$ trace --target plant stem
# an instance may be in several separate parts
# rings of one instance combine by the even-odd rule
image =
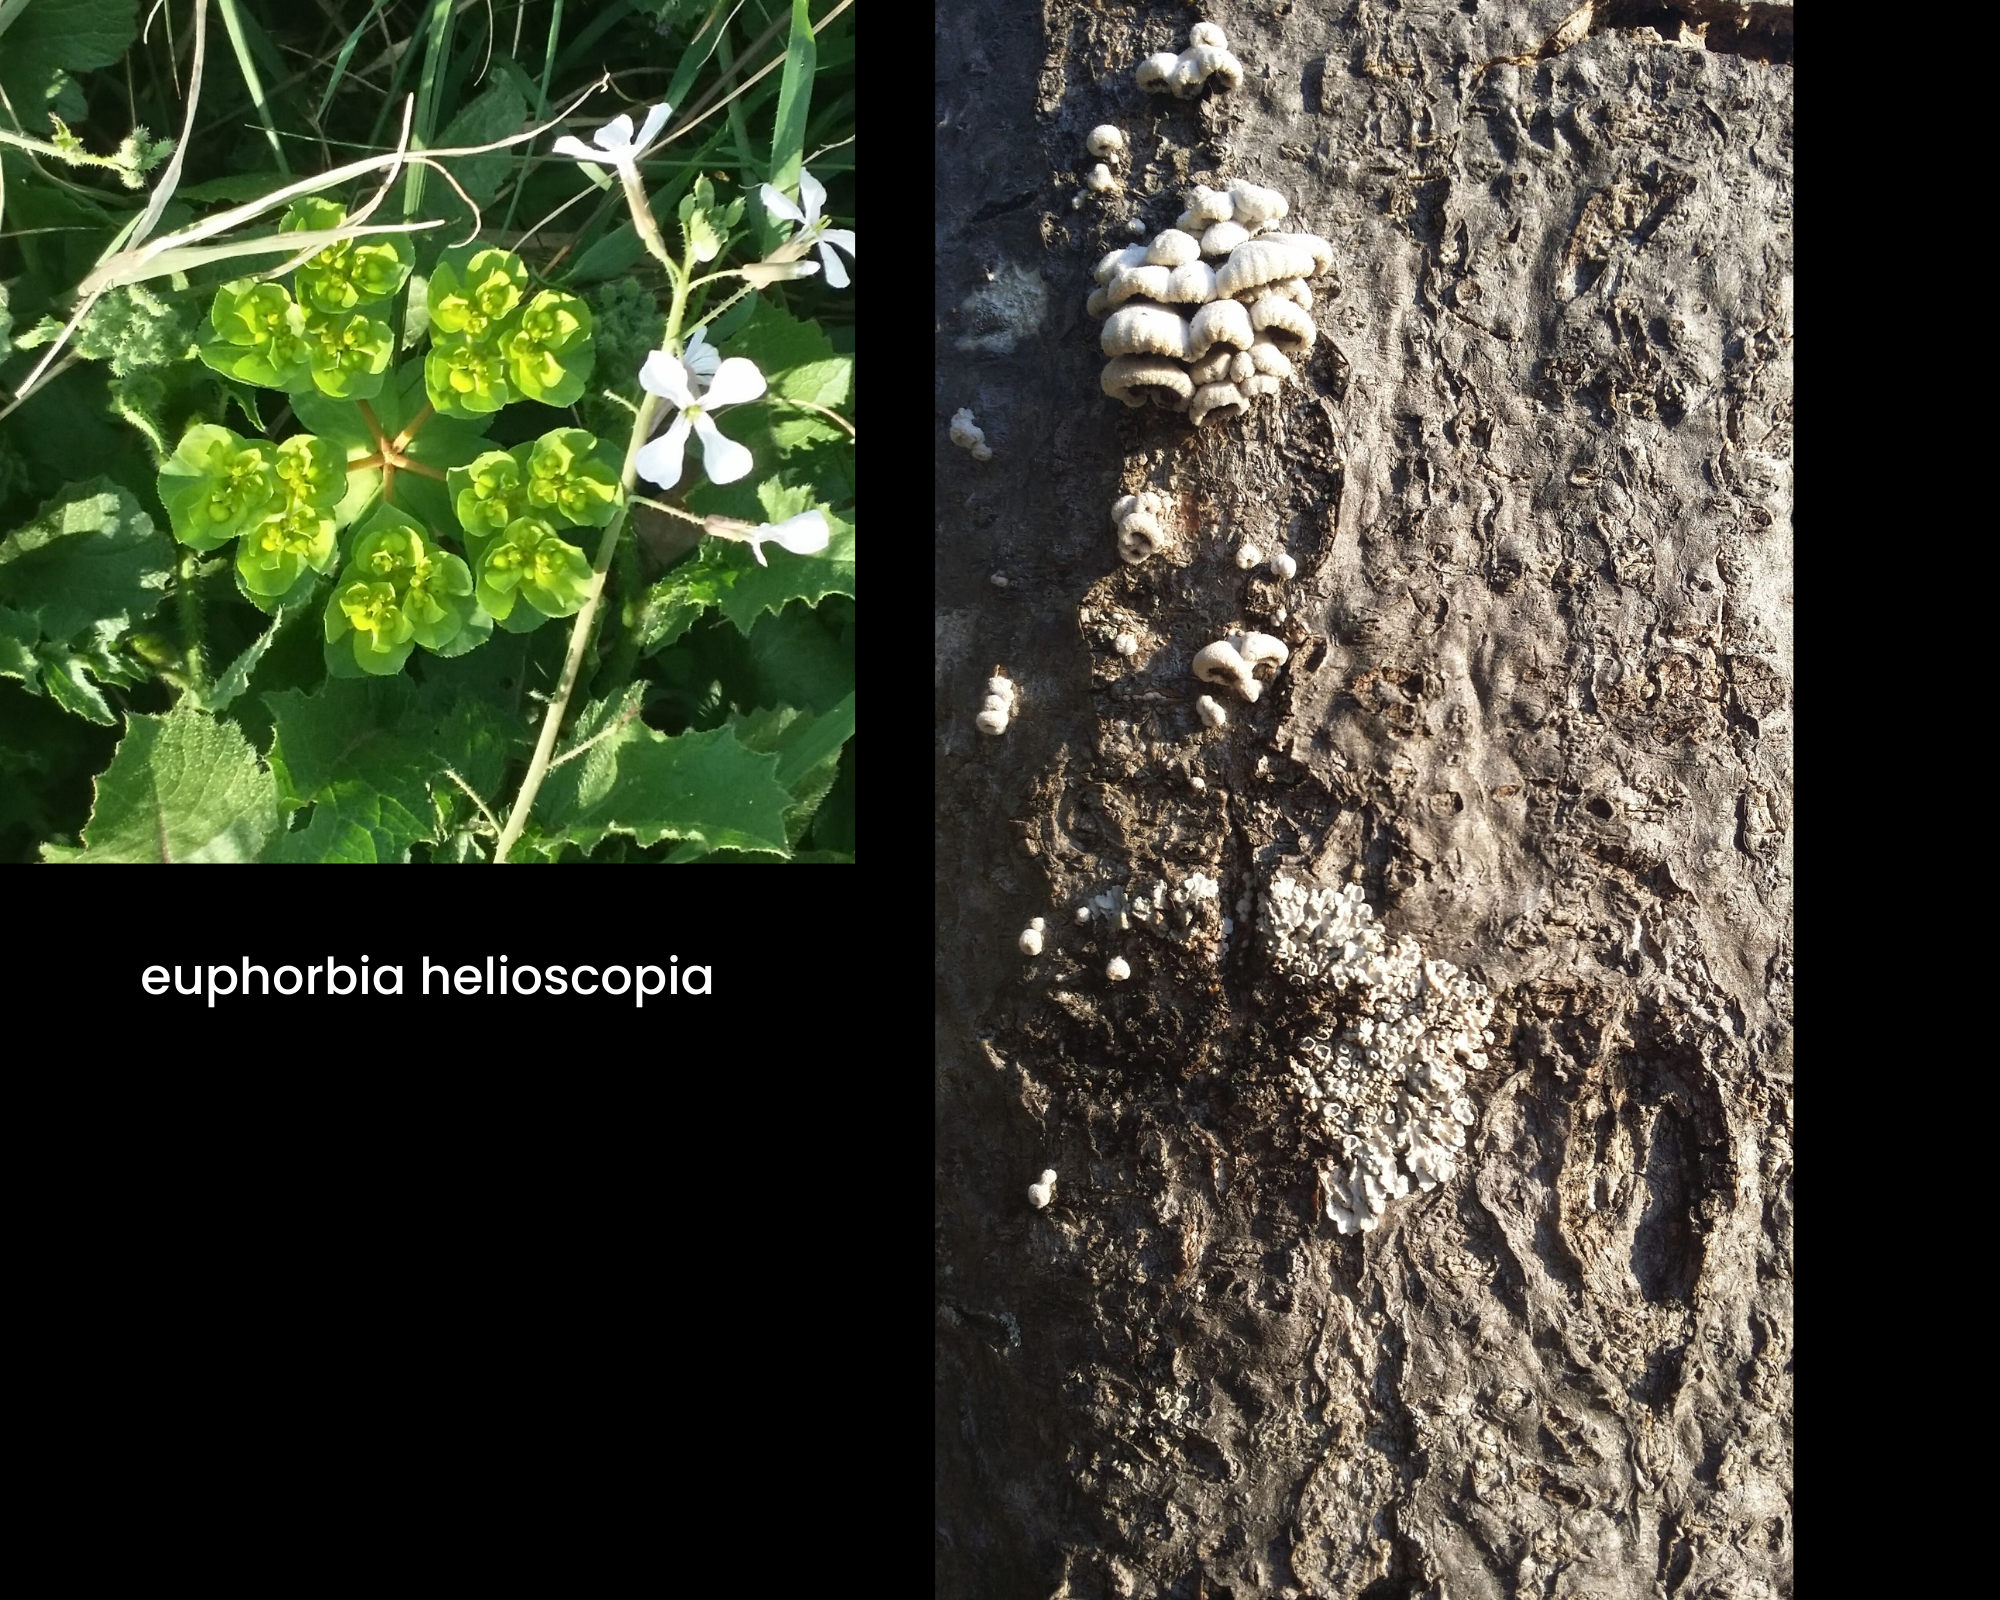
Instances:
[[[206,691],[207,683],[202,607],[197,588],[198,552],[183,549],[178,567],[176,591],[181,628],[185,675],[195,693]]]
[[[496,847],[493,864],[503,864],[525,828],[534,801],[548,770],[556,739],[579,677],[611,562],[626,519],[626,509],[622,504],[604,531],[593,564],[592,579],[574,623],[569,648],[556,692],[547,704],[530,764]],[[648,436],[660,401],[649,393],[643,403],[631,434],[621,477],[621,485],[628,494],[636,480],[636,459]]]
[[[553,748],[578,682],[610,568],[628,517],[629,498],[637,481],[636,461],[650,434],[662,401],[649,392],[637,409],[622,469],[620,505],[603,532],[593,563],[592,579],[574,622],[565,662],[554,696],[548,701],[528,768],[495,849],[493,864],[506,864],[510,850],[525,829],[534,802],[549,769]],[[678,349],[695,264],[691,244],[683,261],[677,263],[667,254],[636,171],[628,165],[624,174],[624,189],[635,225],[648,247],[665,265],[675,287],[663,339],[663,348]]]

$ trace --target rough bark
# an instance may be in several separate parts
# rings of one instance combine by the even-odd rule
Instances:
[[[938,13],[936,1588],[940,1597],[1707,1597],[1747,1600],[1791,1591],[1791,7],[1605,3],[1576,23],[1567,0],[1129,7],[995,2]],[[1456,1179],[1392,1205],[1377,1232],[1342,1238],[1316,1204],[1315,1154],[1285,1068],[1311,1000],[1277,980],[1254,932],[1257,897],[1277,869],[1360,883],[1389,928],[1472,971],[1500,1000],[1491,1068],[1473,1080],[1478,1120]],[[1190,183],[1243,177],[1284,191],[1295,223],[1334,240],[1340,291],[1313,308],[1320,336],[1300,379],[1247,417],[1204,425],[1102,397],[1088,274],[1131,216],[1169,226]],[[1273,690],[1214,731],[1196,722],[1190,657],[1233,624],[1281,635],[1293,651]],[[1219,879],[1232,936],[1073,923],[1084,896],[1198,870]],[[1226,29],[1247,81],[1193,105],[1140,94],[1131,68],[1205,15]],[[1143,485],[1172,493],[1177,548],[1133,569],[1114,556],[1109,504]],[[1133,145],[1127,192],[1073,210],[1088,128],[1112,121]],[[974,731],[985,676],[1000,663],[1020,686],[1017,718],[999,739]],[[1297,557],[1293,582],[1237,570],[1230,552],[1245,537]],[[970,405],[996,454],[982,463],[944,443],[946,417]],[[1033,915],[1048,920],[1044,954],[1022,957],[1015,939]],[[1044,1166],[1060,1175],[1046,1211],[1025,1194]],[[1143,641],[1129,662],[1106,648],[1114,630]]]

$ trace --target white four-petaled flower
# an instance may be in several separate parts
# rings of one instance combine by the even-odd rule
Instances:
[[[846,287],[851,279],[832,246],[839,246],[851,259],[855,254],[855,239],[853,231],[827,228],[820,215],[827,194],[823,186],[807,172],[801,170],[799,189],[806,206],[803,212],[769,183],[760,186],[760,194],[767,212],[798,223],[802,226],[791,242],[793,246],[816,246],[825,268],[825,281],[832,288]],[[804,248],[796,248],[795,255],[804,255]]]
[[[649,109],[635,139],[631,115],[621,114],[596,129],[591,146],[573,136],[560,137],[553,146],[554,152],[596,164],[613,167],[622,178],[636,171],[636,159],[657,135],[672,111],[671,105],[663,103]]]
[[[719,485],[734,482],[748,473],[753,463],[750,450],[720,433],[709,413],[722,407],[757,399],[766,392],[765,378],[753,363],[739,356],[721,360],[704,386],[696,387],[699,371],[691,373],[683,361],[656,349],[648,357],[641,372],[641,384],[648,392],[668,401],[679,410],[668,430],[642,447],[635,462],[636,473],[663,489],[673,488],[682,476],[684,448],[691,429],[703,444],[703,468],[709,480]],[[692,340],[689,354],[696,354]]]

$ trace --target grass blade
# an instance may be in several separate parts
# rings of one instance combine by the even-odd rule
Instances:
[[[219,0],[219,4],[238,64],[273,152],[281,175],[289,177],[291,173],[252,54],[236,0]]]
[[[777,189],[788,194],[796,189],[801,169],[812,79],[816,63],[816,43],[807,0],[793,0],[791,36],[787,47],[773,136],[771,173],[768,181]]]
[[[429,148],[435,136],[439,87],[448,65],[453,17],[452,0],[432,0],[424,59],[417,98],[417,130],[411,148],[417,150]],[[413,217],[421,205],[426,168],[413,165],[406,179],[403,213],[406,221]]]
[[[330,80],[315,114],[315,122],[323,122],[351,58],[364,32],[382,11],[386,0],[373,0],[369,13],[357,24],[344,41],[335,61]]]

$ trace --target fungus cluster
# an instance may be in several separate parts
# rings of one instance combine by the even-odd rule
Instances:
[[[1023,930],[1018,939],[1018,947],[1022,954],[1031,957],[1041,955],[1043,947],[1043,937],[1046,925],[1044,919],[1038,916],[1031,919],[1027,928]]]
[[[1256,669],[1265,663],[1280,668],[1289,658],[1289,649],[1281,640],[1266,634],[1251,632],[1231,635],[1205,647],[1195,655],[1192,665],[1195,676],[1205,682],[1233,688],[1245,701],[1254,702],[1261,696],[1264,684],[1256,675]],[[1219,715],[1221,707],[1213,707],[1218,714],[1211,726],[1218,726],[1227,719]],[[1203,721],[1209,722],[1208,714],[1203,712]]]
[[[1039,1182],[1029,1185],[1028,1194],[1030,1204],[1037,1209],[1044,1209],[1050,1203],[1058,1175],[1054,1169],[1046,1169],[1042,1172]]]
[[[971,408],[961,408],[952,415],[950,423],[950,440],[955,445],[968,450],[976,460],[986,461],[992,459],[993,453],[986,443],[983,431],[975,424]]]
[[[1151,241],[1108,253],[1099,263],[1086,310],[1104,322],[1099,344],[1110,360],[1101,377],[1103,391],[1135,409],[1148,402],[1188,414],[1197,425],[1215,411],[1246,410],[1253,399],[1275,394],[1316,339],[1309,280],[1331,269],[1332,245],[1316,235],[1275,231],[1290,209],[1282,193],[1238,180],[1224,191],[1197,185],[1176,226],[1162,231]]]
[[[1171,93],[1182,99],[1196,98],[1211,78],[1218,78],[1225,89],[1239,88],[1244,76],[1241,63],[1227,48],[1226,36],[1220,27],[1203,21],[1191,28],[1189,47],[1178,55],[1166,51],[1148,57],[1137,67],[1134,78],[1141,89],[1155,93]]]
[[[1110,514],[1117,536],[1119,555],[1128,564],[1136,565],[1165,548],[1170,541],[1158,519],[1167,510],[1167,502],[1164,496],[1148,490],[1123,496],[1114,503]]]
[[[981,711],[976,718],[976,725],[981,732],[994,737],[1005,733],[1012,715],[1016,697],[1016,692],[1012,681],[1003,675],[996,674],[987,680],[987,694]]]
[[[1452,1177],[1475,1113],[1464,1092],[1467,1072],[1485,1067],[1494,1001],[1486,989],[1445,961],[1428,961],[1414,938],[1389,939],[1356,884],[1335,890],[1277,877],[1270,885],[1260,921],[1275,964],[1296,987],[1318,986],[1337,994],[1344,1020],[1303,1038],[1289,1064],[1317,1131],[1340,1152],[1320,1170],[1327,1214],[1342,1234],[1373,1231],[1391,1199],[1409,1194],[1411,1178],[1425,1192]]]

